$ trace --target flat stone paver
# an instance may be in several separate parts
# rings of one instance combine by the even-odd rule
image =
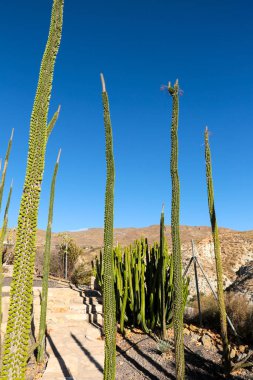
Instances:
[[[98,330],[86,321],[80,321],[80,325],[75,321],[74,326],[50,326],[46,349],[49,356],[48,364],[42,379],[47,380],[90,380],[94,379],[98,380],[103,379],[104,349],[104,341],[95,337],[99,336]]]

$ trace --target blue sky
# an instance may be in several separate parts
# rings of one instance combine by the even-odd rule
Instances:
[[[113,129],[116,172],[115,201],[115,227],[145,226],[158,223],[162,202],[165,202],[166,223],[170,225],[171,182],[169,169],[171,101],[166,92],[160,91],[160,86],[178,78],[184,94],[180,98],[179,149],[179,170],[181,186],[181,225],[209,225],[206,188],[203,137],[205,125],[210,128],[216,208],[219,225],[241,230],[253,229],[253,179],[252,132],[253,108],[252,44],[253,26],[252,19],[253,3],[249,0],[181,0],[95,1],[65,0],[62,42],[56,64],[50,111],[50,117],[61,103],[62,108],[60,117],[48,145],[38,224],[40,228],[46,228],[51,177],[58,149],[63,148],[57,183],[53,229],[59,231],[103,226],[105,175],[104,133],[99,72],[104,73],[109,94]],[[10,226],[16,225],[25,172],[30,116],[37,83],[39,68],[47,37],[51,10],[51,0],[15,1],[1,3],[0,24],[1,59],[0,64],[0,157],[4,156],[11,128],[16,128],[5,191],[14,177],[13,199],[10,210]]]

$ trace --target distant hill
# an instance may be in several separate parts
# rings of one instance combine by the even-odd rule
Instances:
[[[224,274],[224,287],[229,286],[236,278],[236,272],[242,266],[253,260],[253,231],[247,231],[241,232],[225,228],[219,228]],[[180,226],[182,247],[183,263],[185,267],[189,261],[192,254],[191,249],[191,240],[193,239],[196,245],[199,259],[211,283],[215,286],[215,266],[213,245],[210,227],[202,226]],[[75,240],[78,245],[84,249],[83,258],[86,262],[90,262],[99,252],[103,245],[103,228],[92,228],[87,230],[75,232],[66,232]],[[116,228],[114,231],[114,244],[118,244],[125,246],[134,242],[135,240],[145,236],[148,240],[149,244],[153,244],[154,241],[159,241],[159,225],[152,225],[152,226],[140,228]],[[45,239],[45,231],[39,230],[37,236],[38,257],[37,260],[41,262],[41,257],[43,250]],[[57,246],[61,240],[58,233],[52,233],[52,251],[54,255],[57,251]],[[200,273],[200,291],[205,293],[210,291],[202,275]],[[195,294],[195,287],[193,275],[193,269],[189,273],[191,280],[191,290]],[[170,236],[171,231],[170,226],[166,226],[166,235],[171,247]]]

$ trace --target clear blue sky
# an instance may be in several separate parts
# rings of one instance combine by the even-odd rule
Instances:
[[[158,223],[162,201],[166,206],[166,223],[170,225],[171,180],[169,170],[171,101],[166,92],[160,91],[160,86],[178,78],[184,93],[180,98],[179,163],[181,190],[181,225],[209,225],[206,190],[203,137],[205,125],[210,128],[216,206],[219,225],[241,230],[253,228],[253,107],[252,44],[253,26],[252,19],[253,3],[249,0],[177,0],[101,1],[65,0],[64,23],[62,42],[56,65],[50,113],[50,117],[61,103],[61,114],[48,144],[39,218],[39,228],[46,228],[50,185],[53,168],[58,149],[63,148],[57,183],[53,229],[59,231],[103,226],[105,175],[104,135],[99,72],[104,72],[109,94],[113,127],[116,171],[115,202],[115,227],[145,226]],[[0,156],[4,156],[11,128],[16,128],[5,191],[14,177],[14,192],[10,212],[10,226],[16,225],[25,172],[30,116],[37,83],[39,67],[47,38],[52,0],[2,1],[0,16],[1,55],[0,68]]]

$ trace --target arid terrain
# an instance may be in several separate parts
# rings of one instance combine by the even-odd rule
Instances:
[[[236,273],[243,265],[248,264],[253,260],[253,231],[245,231],[241,232],[220,227],[219,231],[220,235],[224,274],[224,286],[225,288],[231,285],[237,277]],[[191,241],[193,238],[196,248],[196,254],[211,284],[215,287],[215,265],[212,238],[210,228],[205,226],[180,226],[184,269],[186,267],[192,255]],[[98,254],[103,245],[103,228],[93,228],[76,232],[65,232],[74,239],[79,246],[83,248],[83,252],[82,259],[86,262],[90,263],[93,258]],[[159,225],[152,225],[152,226],[140,228],[116,228],[114,231],[114,243],[123,246],[131,244],[137,239],[144,237],[148,238],[149,245],[155,241],[159,241]],[[37,236],[37,247],[38,251],[37,264],[39,265],[44,246],[45,238],[45,231],[39,230]],[[58,233],[52,233],[52,253],[57,255],[58,247],[62,239]],[[199,272],[200,292],[207,294],[210,290],[200,271]],[[195,294],[195,285],[193,275],[193,266],[191,266],[188,274],[191,279],[190,287],[192,294]],[[170,236],[170,227],[166,226],[166,235],[171,247]],[[240,291],[243,291],[243,286],[240,281]]]

